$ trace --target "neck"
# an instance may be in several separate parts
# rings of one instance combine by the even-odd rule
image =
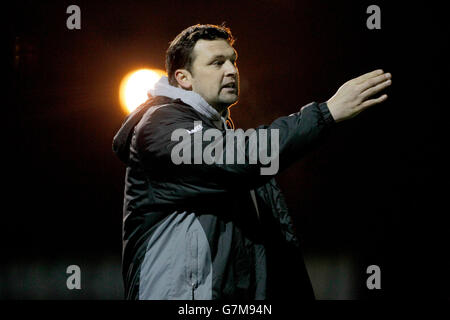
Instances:
[[[223,117],[225,117],[227,113],[228,106],[216,106],[210,105]]]

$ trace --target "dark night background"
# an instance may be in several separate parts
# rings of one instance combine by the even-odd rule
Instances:
[[[0,286],[0,299],[123,299],[120,269],[123,182],[125,168],[111,151],[112,138],[126,115],[119,104],[118,91],[120,81],[130,71],[143,67],[164,69],[164,54],[169,42],[185,27],[198,23],[226,24],[235,35],[241,81],[241,99],[231,112],[235,125],[245,129],[268,123],[280,116],[292,113],[311,101],[326,102],[346,80],[378,68],[392,73],[393,85],[387,90],[388,100],[337,126],[329,138],[301,161],[280,174],[278,178],[302,238],[306,264],[318,299],[396,299],[409,297],[450,299],[448,209],[444,204],[449,182],[444,175],[444,136],[447,130],[448,109],[448,27],[443,7],[431,1],[419,3],[370,1],[344,2],[265,0],[256,1],[20,1],[4,6],[3,19],[7,22],[6,101],[3,105],[3,153],[4,165]],[[79,264],[82,274],[82,290],[66,289],[66,267]],[[66,9],[71,3],[81,7],[81,30],[68,30]],[[366,7],[376,3],[381,9],[381,30],[368,30]],[[381,268],[381,290],[368,290],[366,268],[373,263]]]

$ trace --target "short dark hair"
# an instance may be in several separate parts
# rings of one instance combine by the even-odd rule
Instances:
[[[224,39],[232,46],[235,40],[232,35],[230,29],[223,24],[220,26],[209,24],[198,24],[186,28],[171,41],[170,45],[166,52],[166,70],[168,75],[169,83],[173,86],[177,86],[177,81],[175,78],[175,71],[180,68],[185,69],[192,73],[191,69],[194,59],[192,52],[197,41],[201,39],[208,40]]]

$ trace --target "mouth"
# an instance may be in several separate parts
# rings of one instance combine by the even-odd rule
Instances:
[[[231,89],[236,90],[236,84],[235,82],[231,82],[227,84],[223,86],[222,85],[222,89]]]

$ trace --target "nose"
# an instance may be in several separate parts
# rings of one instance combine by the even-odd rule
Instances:
[[[226,78],[228,76],[236,77],[236,76],[238,72],[236,65],[229,60],[227,60],[225,64],[225,74]]]

